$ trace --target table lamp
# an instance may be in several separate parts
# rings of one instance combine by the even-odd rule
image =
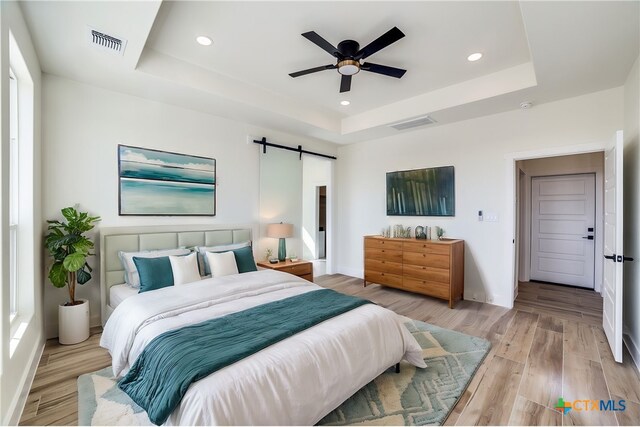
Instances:
[[[293,225],[284,223],[276,223],[268,224],[267,229],[267,236],[273,238],[279,238],[278,255],[278,260],[283,262],[286,258],[286,243],[285,238],[293,236]]]

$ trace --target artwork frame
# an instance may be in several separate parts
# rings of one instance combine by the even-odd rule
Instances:
[[[141,147],[118,144],[118,208],[119,216],[215,216],[217,208],[217,175],[216,159],[207,157]]]
[[[391,172],[386,173],[386,203],[388,216],[422,216],[455,217],[455,170],[454,166],[435,167]]]

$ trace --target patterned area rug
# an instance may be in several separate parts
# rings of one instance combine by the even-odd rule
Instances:
[[[417,369],[406,363],[401,363],[401,372],[396,374],[393,367],[368,384],[320,421],[319,425],[442,425],[471,380],[474,374],[491,347],[490,343],[485,340],[406,318],[405,324],[423,348],[423,355],[428,367],[424,369]],[[79,425],[152,425],[145,412],[117,387],[110,367],[78,377]]]

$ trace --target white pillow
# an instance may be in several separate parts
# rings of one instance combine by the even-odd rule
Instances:
[[[173,274],[174,285],[181,285],[201,280],[199,273],[197,258],[197,253],[193,253],[186,256],[176,256],[170,255],[169,258]]]
[[[218,253],[210,252],[206,252],[206,257],[211,267],[212,277],[220,277],[228,275],[238,274],[238,271],[234,253],[231,251],[227,252]]]
[[[128,285],[136,288],[140,288],[140,278],[135,264],[132,257],[147,258],[154,258],[172,255],[187,255],[192,251],[182,248],[184,249],[176,249],[135,252],[126,252],[120,251],[118,255],[125,271],[124,276],[124,280]]]
[[[201,265],[201,272],[200,272],[202,276],[210,275],[211,272],[207,257],[204,255],[208,252],[224,252],[242,248],[244,247],[251,246],[251,241],[247,241],[240,243],[233,244],[214,246],[198,246],[195,248],[198,252],[202,261]]]

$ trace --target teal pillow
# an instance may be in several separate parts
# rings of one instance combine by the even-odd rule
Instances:
[[[151,258],[137,257],[133,257],[140,279],[140,286],[139,293],[150,291],[174,285],[172,267],[168,256],[163,257]]]
[[[239,273],[244,273],[253,271],[257,271],[257,267],[253,256],[252,247],[242,247],[244,248],[235,249],[233,250],[236,261],[237,268]]]

